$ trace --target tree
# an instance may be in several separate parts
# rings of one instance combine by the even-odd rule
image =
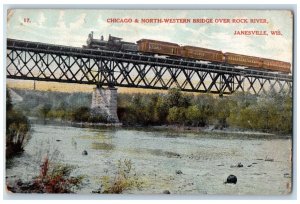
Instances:
[[[169,109],[169,111],[168,118],[167,118],[170,123],[172,123],[184,125],[184,124],[186,120],[186,113],[185,115],[186,109],[183,107],[173,107]]]
[[[90,116],[90,109],[87,107],[80,107],[75,109],[74,109],[71,114],[71,117],[72,121],[81,122],[87,122],[89,120]]]
[[[222,129],[228,126],[227,119],[230,115],[230,103],[228,98],[219,98],[216,107],[216,112],[217,126]]]
[[[12,104],[12,100],[9,92],[7,89],[6,94],[6,110],[7,112],[12,110],[13,105]]]
[[[66,119],[67,113],[67,103],[65,101],[61,101],[58,106],[59,107],[55,110],[56,114],[56,118],[57,117],[61,119],[61,121],[65,119]]]
[[[186,118],[188,122],[194,126],[199,126],[200,123],[203,123],[203,117],[197,105],[192,105],[194,106],[189,106],[187,109],[186,114]]]
[[[167,100],[165,100],[165,98],[161,96],[159,96],[159,98],[157,100],[154,110],[154,117],[156,122],[160,124],[166,123],[167,122],[167,118],[169,110],[169,108]]]
[[[40,107],[38,110],[39,115],[41,116],[44,122],[44,124],[46,124],[46,120],[47,116],[51,109],[51,105],[47,103],[41,106]]]
[[[191,101],[191,97],[187,95],[182,94],[182,93],[179,89],[175,88],[172,88],[171,90],[170,88],[167,97],[167,101],[170,108],[175,106],[178,107],[183,107],[187,108],[190,105]]]
[[[28,133],[30,129],[30,124],[27,118],[21,112],[14,110],[14,108],[12,104],[11,103],[10,95],[8,91],[7,92],[7,96],[6,103],[7,107],[6,118],[6,158],[9,158],[23,151],[24,146],[28,141],[30,138],[30,134]]]
[[[199,111],[199,123],[198,125],[204,126],[208,124],[212,118],[213,119],[215,116],[217,111],[216,102],[217,99],[214,98],[210,95],[204,94],[206,95],[202,94],[195,97],[193,103],[194,104],[196,105]]]

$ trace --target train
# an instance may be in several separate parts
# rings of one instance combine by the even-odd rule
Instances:
[[[144,55],[160,55],[170,57],[168,58],[184,59],[196,61],[207,61],[211,63],[220,63],[225,65],[242,66],[249,69],[263,70],[266,71],[277,72],[287,74],[291,73],[291,64],[287,62],[259,57],[251,56],[228,52],[223,53],[222,51],[187,45],[181,46],[175,43],[161,41],[150,39],[140,39],[135,43],[123,41],[124,39],[110,35],[106,41],[102,35],[99,39],[95,39],[92,32],[88,35],[87,44],[82,48],[126,52],[143,54]]]

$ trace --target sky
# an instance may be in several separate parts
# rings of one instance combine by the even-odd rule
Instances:
[[[102,34],[106,40],[109,34],[123,38],[126,41],[135,42],[143,38],[172,42],[182,45],[190,45],[218,50],[225,52],[231,52],[280,60],[292,63],[293,27],[293,17],[290,11],[282,10],[184,10],[90,10],[68,9],[61,10],[55,9],[16,9],[8,11],[7,33],[7,37],[16,39],[80,47],[86,43],[87,37],[90,32],[94,30],[94,37],[99,39]],[[254,18],[267,19],[268,24],[252,24],[214,23],[210,24],[178,23],[169,24],[161,23],[148,24],[136,23],[116,23],[114,24],[106,22],[108,18],[130,18],[134,19],[151,18],[182,18],[195,19],[193,18],[232,19],[242,18],[250,20]],[[256,36],[234,35],[234,31],[239,31],[241,30],[264,30],[268,32],[269,36]],[[280,30],[282,34],[274,36],[269,33],[274,30]],[[30,23],[24,22],[24,18],[29,19]]]

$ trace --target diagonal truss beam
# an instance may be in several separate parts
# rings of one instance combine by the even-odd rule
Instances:
[[[19,47],[8,43],[6,66],[6,74],[8,78],[28,80],[53,81],[60,82],[86,84],[94,84],[100,86],[107,86],[130,87],[154,89],[168,89],[173,87],[177,87],[183,91],[212,93],[223,94],[230,94],[238,91],[256,94],[264,93],[271,91],[281,92],[285,90],[292,92],[292,77],[288,75],[278,74],[274,74],[252,70],[238,69],[227,65],[203,64],[191,61],[171,59],[156,58],[152,56],[144,56],[133,54],[105,51],[94,51],[83,49],[69,47],[57,49],[28,47],[28,43]]]

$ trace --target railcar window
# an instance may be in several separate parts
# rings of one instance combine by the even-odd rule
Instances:
[[[161,46],[159,44],[155,44],[149,43],[149,49],[161,49]]]

